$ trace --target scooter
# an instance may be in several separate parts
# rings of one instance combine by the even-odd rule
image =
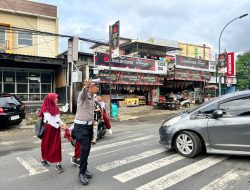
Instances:
[[[180,105],[184,107],[189,108],[191,103],[189,99],[185,99],[181,101],[180,100]]]
[[[98,139],[103,138],[105,136],[106,132],[106,126],[104,120],[99,120],[98,123],[97,138]]]

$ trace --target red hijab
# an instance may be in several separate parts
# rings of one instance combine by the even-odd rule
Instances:
[[[55,103],[56,98],[57,100],[58,95],[54,93],[48,93],[48,95],[46,96],[41,108],[41,109],[38,115],[40,117],[42,117],[44,112],[48,112],[53,116],[54,116],[60,113],[60,111],[58,107]]]

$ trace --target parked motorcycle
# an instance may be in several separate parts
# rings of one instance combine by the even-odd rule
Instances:
[[[180,105],[184,107],[189,108],[191,103],[189,99],[182,99],[184,100],[180,101]]]

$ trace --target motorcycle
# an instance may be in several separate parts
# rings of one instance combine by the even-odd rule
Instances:
[[[97,135],[97,139],[103,138],[105,136],[106,132],[106,126],[104,120],[100,120],[99,122],[98,120],[98,126]]]
[[[182,99],[184,100],[180,101],[180,105],[184,107],[189,108],[191,103],[192,102],[188,99]]]

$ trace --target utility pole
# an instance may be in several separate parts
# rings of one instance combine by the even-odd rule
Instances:
[[[72,114],[73,110],[73,84],[74,86],[73,80],[73,76],[74,66],[75,64],[78,60],[78,37],[70,37],[68,41],[68,61],[67,84],[69,84],[69,75],[70,77],[70,99],[69,103],[70,107],[70,111]],[[66,95],[68,98],[68,85],[66,88]]]
[[[112,27],[110,24],[109,29],[109,88],[110,102],[110,106],[109,104],[110,108],[110,119],[112,116],[112,102],[111,104],[112,97],[111,99],[112,94],[111,87],[111,39]]]

